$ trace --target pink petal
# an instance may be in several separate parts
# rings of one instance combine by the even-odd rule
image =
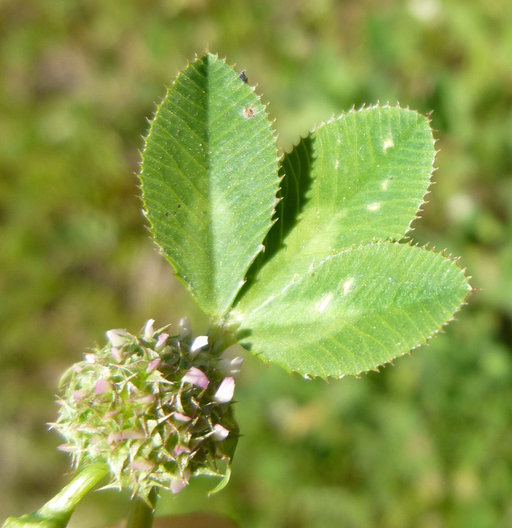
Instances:
[[[79,390],[75,390],[72,397],[74,402],[76,403],[80,403],[86,397],[87,393],[85,390],[81,389]]]
[[[113,357],[117,362],[121,362],[122,358],[122,356],[121,352],[118,348],[114,347],[111,348],[111,353]]]
[[[190,451],[188,448],[178,445],[176,445],[173,451],[176,456],[177,454],[177,456],[183,453],[189,453]]]
[[[173,479],[170,485],[170,490],[173,494],[177,494],[185,488],[188,484],[188,483],[183,480],[175,479]]]
[[[139,458],[130,463],[130,466],[134,469],[142,471],[151,471],[155,466],[151,461],[141,458]]]
[[[117,441],[127,440],[131,440],[144,439],[146,435],[142,432],[138,431],[132,431],[126,430],[128,431],[115,432],[111,432],[108,437],[108,443],[111,444]]]
[[[140,404],[151,404],[153,403],[155,399],[155,395],[151,394],[145,394],[139,397],[131,398],[130,399],[129,401]]]
[[[157,358],[148,363],[147,372],[149,373],[157,369],[161,361],[161,359],[159,358]]]
[[[178,412],[174,412],[173,415],[174,418],[178,421],[183,422],[187,422],[191,420],[191,417],[190,417]]]
[[[155,346],[155,350],[157,350],[157,351],[164,347],[169,336],[167,333],[163,333],[159,335],[157,342]]]
[[[183,478],[179,479],[180,478],[173,478],[170,485],[170,491],[174,494],[176,494],[183,490],[188,484],[189,478],[190,478],[188,470],[185,470],[185,474],[184,474]]]
[[[72,453],[76,451],[76,447],[69,444],[62,444],[57,447],[58,450],[63,452]]]
[[[94,388],[95,392],[99,395],[110,391],[111,390],[111,386],[109,382],[104,378],[99,378],[96,383]]]
[[[208,336],[197,336],[199,337],[195,338],[190,347],[190,353],[195,356],[195,353],[199,352],[199,350],[207,346],[208,344]]]
[[[226,377],[221,383],[216,392],[213,399],[219,403],[227,403],[231,401],[233,397],[235,388],[235,381],[233,377]]]
[[[121,347],[129,341],[131,337],[129,333],[124,329],[113,329],[106,332],[107,337],[113,347]]]
[[[209,381],[206,375],[200,370],[195,367],[191,367],[185,374],[181,380],[185,383],[189,383],[204,389],[208,388]]]
[[[144,339],[148,340],[152,338],[154,333],[154,327],[153,327],[155,320],[153,319],[149,319],[146,323],[144,329]]]
[[[212,437],[214,440],[219,442],[224,440],[229,434],[229,430],[219,424],[216,424],[213,428],[212,433]]]

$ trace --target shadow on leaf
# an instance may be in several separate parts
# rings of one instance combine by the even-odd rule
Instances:
[[[303,208],[307,201],[307,194],[312,182],[311,176],[313,161],[313,140],[311,134],[299,142],[290,152],[285,154],[279,172],[281,179],[282,177],[280,188],[277,194],[279,201],[274,214],[274,223],[263,242],[265,248],[257,257],[246,275],[246,283],[239,293],[239,298],[243,296],[245,292],[257,278],[258,272],[285,244],[285,239],[289,233],[298,222]]]

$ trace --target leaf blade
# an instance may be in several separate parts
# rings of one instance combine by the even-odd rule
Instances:
[[[259,256],[250,271],[249,285],[244,289],[240,303],[244,303],[244,297],[267,297],[280,288],[294,273],[302,273],[314,262],[318,262],[332,253],[353,245],[374,240],[401,239],[409,229],[422,203],[430,181],[435,154],[433,138],[428,119],[416,112],[400,108],[377,106],[347,113],[322,125],[305,138],[284,158],[281,169],[282,181],[282,200],[278,206],[279,218],[265,239],[265,252]]]
[[[471,290],[462,270],[452,260],[418,247],[386,242],[380,242],[352,248],[328,257],[317,266],[294,278],[277,294],[249,307],[244,312],[237,308],[232,315],[241,322],[239,330],[240,342],[245,347],[269,361],[276,362],[288,370],[307,375],[326,377],[340,377],[347,374],[358,374],[388,362],[423,343],[449,321]]]
[[[179,279],[186,285],[202,309],[211,316],[219,317],[227,311],[243,282],[247,270],[260,250],[262,241],[270,228],[278,183],[275,139],[264,107],[252,88],[243,82],[232,68],[212,54],[207,54],[192,63],[177,78],[159,107],[152,123],[143,154],[141,176],[143,199],[152,235],[175,270]]]

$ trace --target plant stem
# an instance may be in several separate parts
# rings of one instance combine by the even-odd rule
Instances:
[[[132,499],[126,525],[126,528],[151,528],[153,520],[155,505],[158,497],[156,489],[153,486],[146,501],[137,495]]]
[[[55,496],[38,510],[41,514],[50,516],[52,513],[59,512],[66,513],[70,516],[74,509],[83,498],[90,491],[107,475],[109,470],[107,465],[102,464],[94,464],[87,467]]]
[[[85,495],[90,491],[108,474],[109,470],[108,466],[103,464],[93,464],[84,469],[66,486],[61,491],[35,512],[16,518],[11,517],[6,520],[3,528],[25,528],[37,526],[41,528],[64,528],[67,524],[75,508]]]

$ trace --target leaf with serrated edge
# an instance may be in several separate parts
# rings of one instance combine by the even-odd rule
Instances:
[[[282,199],[277,208],[278,219],[265,240],[265,252],[260,254],[250,271],[248,284],[244,289],[239,309],[244,311],[280,290],[295,273],[303,273],[313,263],[318,262],[334,252],[353,245],[374,240],[401,239],[408,230],[422,203],[430,181],[435,154],[433,137],[428,118],[410,110],[386,106],[375,106],[349,112],[320,126],[285,156],[281,167],[282,183]]]
[[[209,315],[218,318],[226,312],[243,283],[247,270],[262,247],[261,243],[270,228],[278,185],[277,166],[278,160],[275,140],[265,109],[252,87],[243,82],[232,68],[216,56],[209,53],[191,63],[177,78],[159,107],[150,128],[143,155],[141,176],[144,205],[154,239],[200,306]]]
[[[448,321],[464,300],[471,289],[463,272],[454,261],[443,256],[418,247],[388,242],[380,242],[351,248],[330,256],[305,272],[291,277],[282,289],[249,311],[241,313],[234,310],[233,317],[239,316],[241,323],[239,333],[241,345],[268,360],[278,363],[288,370],[311,376],[334,377],[364,372],[384,364],[422,344]]]

